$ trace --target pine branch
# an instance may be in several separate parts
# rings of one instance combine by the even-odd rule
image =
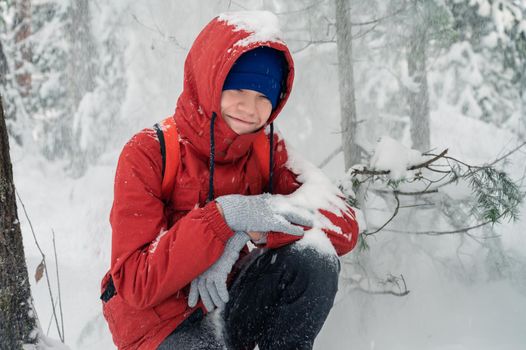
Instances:
[[[445,158],[445,154],[449,151],[447,149],[443,151],[438,155],[430,155],[434,157],[422,163],[408,167],[407,170],[415,170],[425,168],[429,165],[433,163],[441,158]],[[357,169],[353,169],[351,175],[355,176],[358,175],[386,175],[390,174],[390,170],[372,170],[365,168],[361,170]],[[428,155],[427,153],[423,155]]]
[[[393,180],[386,177],[390,172],[389,170],[359,169],[352,170],[351,175],[355,192],[365,183],[382,182],[387,189],[372,189],[381,195],[393,194],[398,202],[394,212],[387,221],[374,231],[361,233],[364,238],[377,233],[384,229],[394,218],[398,213],[399,209],[407,206],[401,206],[398,196],[419,196],[439,193],[439,189],[462,180],[467,181],[472,191],[470,215],[476,218],[479,223],[475,225],[454,230],[438,231],[433,230],[416,232],[391,230],[385,231],[413,234],[440,235],[467,233],[472,230],[491,224],[498,223],[501,219],[518,220],[519,208],[524,196],[519,187],[504,171],[495,170],[492,166],[506,158],[526,145],[525,141],[512,150],[487,165],[475,166],[447,155],[447,149],[438,154],[427,153],[423,155],[433,157],[426,161],[407,168],[407,170],[427,169],[432,172],[442,174],[441,178],[435,179],[425,177],[422,172],[418,172],[412,179]],[[417,191],[403,191],[398,189],[399,185],[403,183],[410,184],[419,182],[427,182],[425,188]],[[433,164],[441,159],[446,160],[447,164]],[[432,167],[448,167],[448,169],[439,170]],[[366,179],[360,179],[359,175],[366,175]]]

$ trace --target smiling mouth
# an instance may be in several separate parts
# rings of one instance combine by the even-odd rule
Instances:
[[[231,118],[232,119],[233,119],[238,122],[249,125],[255,124],[252,122],[250,122],[237,118],[230,115],[227,116]]]

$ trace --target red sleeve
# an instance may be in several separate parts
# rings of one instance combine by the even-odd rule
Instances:
[[[353,210],[349,206],[345,204],[346,210],[342,211],[338,215],[322,208],[319,208],[320,213],[327,217],[333,224],[341,229],[341,232],[337,232],[327,229],[322,229],[327,235],[339,256],[346,254],[354,248],[358,239],[358,224]],[[288,157],[284,141],[275,135],[275,165],[273,179],[273,193],[286,195],[292,193],[301,186],[297,179],[297,175],[287,168],[286,164]],[[286,234],[274,232],[270,232],[267,236],[267,241],[266,246],[270,248],[277,248],[293,242],[301,238]],[[343,198],[340,199],[344,202]]]
[[[145,129],[133,137],[125,146],[120,156],[115,177],[114,200],[110,218],[112,229],[112,245],[111,272],[117,292],[131,305],[141,309],[157,304],[183,288],[215,262],[223,252],[226,241],[234,234],[223,219],[214,202],[203,207],[194,209],[167,230],[167,222],[164,212],[164,204],[161,199],[162,165],[159,142],[153,130]]]

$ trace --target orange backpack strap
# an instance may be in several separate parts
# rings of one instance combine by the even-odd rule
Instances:
[[[269,181],[270,167],[270,143],[268,137],[263,129],[259,133],[253,144],[255,155],[262,173],[264,183],[267,183]]]
[[[175,183],[177,170],[180,162],[180,150],[178,133],[174,118],[171,116],[154,125],[160,144],[162,159],[162,192],[161,192],[163,200],[167,201],[170,199]]]

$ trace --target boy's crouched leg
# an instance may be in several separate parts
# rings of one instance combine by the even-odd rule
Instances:
[[[203,313],[199,308],[194,313],[173,331],[160,345],[156,350],[174,350],[178,349],[191,350],[220,350],[224,349],[223,342],[216,335],[215,326],[213,320],[209,317],[203,317]]]
[[[339,261],[336,256],[321,253],[312,248],[291,245],[267,251],[258,257],[235,281],[230,291],[230,300],[224,311],[226,341],[230,349],[253,349],[257,343],[260,350],[275,349],[312,349],[315,338],[321,329],[333,304],[338,285]]]

